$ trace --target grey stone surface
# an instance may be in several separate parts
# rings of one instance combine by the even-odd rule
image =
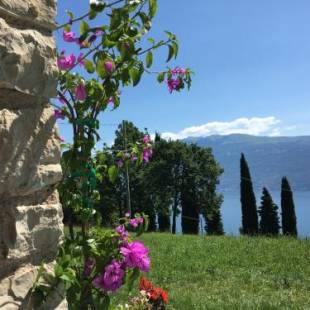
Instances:
[[[53,109],[50,107],[39,106],[33,109],[26,109],[12,110],[4,109],[0,110],[0,195],[6,198],[11,197],[28,195],[51,185],[55,184],[60,181],[61,177],[60,158],[60,150],[59,143],[57,139],[58,134],[55,125],[55,119],[53,115]]]
[[[53,30],[55,26],[54,20],[56,13],[56,1],[52,0],[0,0],[0,16],[2,10],[2,15],[16,19],[16,24],[22,26],[29,26],[33,25],[47,30]]]
[[[21,30],[10,26],[4,19],[0,18],[0,89],[15,89],[21,92],[43,98],[49,98],[56,95],[57,73],[55,41],[52,36],[42,34],[38,31],[29,29]]]
[[[60,149],[58,135],[52,108],[48,103],[49,99],[56,95],[57,77],[56,54],[55,43],[51,33],[55,26],[54,21],[56,6],[55,0],[0,0],[0,308],[5,310],[16,309],[32,309],[32,288],[40,265],[43,261],[52,266],[63,235],[62,211],[56,187],[62,176],[60,161]],[[62,297],[54,296],[47,305],[51,309],[67,309],[66,303]]]

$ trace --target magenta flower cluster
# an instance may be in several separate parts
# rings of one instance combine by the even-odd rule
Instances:
[[[136,218],[130,219],[129,224],[130,222],[130,224],[133,228],[137,228],[141,223],[142,225],[144,221],[143,217],[139,217],[141,218]]]
[[[57,61],[58,68],[61,70],[66,70],[66,71],[70,70],[78,64],[82,66],[83,64],[84,66],[84,54],[82,53],[81,52],[77,58],[76,57],[74,54],[65,55],[65,51],[62,51],[62,52],[58,58]]]
[[[147,147],[148,148],[144,148],[143,153],[143,158],[144,162],[148,163],[149,162],[151,157],[152,157],[153,152],[152,149]]]
[[[109,291],[114,292],[121,287],[125,273],[121,263],[115,260],[113,260],[110,264],[106,266],[104,272],[93,280],[93,284],[96,288],[101,289],[108,292]]]
[[[100,28],[96,30],[94,34],[93,34],[89,37],[88,41],[84,40],[84,41],[77,38],[75,33],[71,31],[63,31],[63,39],[65,42],[72,43],[76,43],[81,47],[83,47],[87,45],[87,41],[88,43],[92,43],[98,38],[96,37],[101,36],[105,34],[104,31],[103,32]]]
[[[86,88],[85,88],[84,84],[81,84],[77,86],[75,90],[75,98],[80,101],[85,101],[85,100],[87,96]]]
[[[118,233],[121,243],[120,248],[120,252],[122,255],[122,260],[118,261],[114,259],[104,268],[103,272],[92,281],[94,287],[106,292],[114,292],[121,287],[123,283],[125,274],[127,269],[137,268],[143,272],[148,272],[150,268],[149,250],[145,247],[143,243],[138,241],[130,242],[128,240],[129,235],[126,230],[124,225],[120,225],[114,230]],[[89,259],[85,262],[84,269],[84,276],[89,277],[90,276],[94,267],[94,260]],[[143,218],[136,218],[129,221],[131,225],[138,225],[143,222]]]
[[[181,83],[179,78],[171,78],[167,80],[168,89],[171,94],[174,90],[178,90]]]
[[[148,272],[150,268],[150,259],[148,255],[149,254],[149,250],[145,247],[143,243],[138,241],[133,241],[135,242],[125,244],[125,245],[120,248],[120,252],[121,252],[124,258],[124,262],[127,267],[132,268],[138,268],[142,271],[144,272]]]
[[[175,90],[179,90],[182,85],[182,79],[187,73],[187,69],[181,68],[176,67],[170,71],[173,77],[168,78],[167,80],[167,84],[169,92],[171,93]]]

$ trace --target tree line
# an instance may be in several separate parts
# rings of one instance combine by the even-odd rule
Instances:
[[[177,225],[177,218],[181,215],[181,225],[183,234],[198,234],[202,217],[205,224],[203,228],[207,234],[224,234],[220,208],[224,198],[216,192],[216,188],[219,183],[219,177],[224,171],[216,161],[210,148],[202,148],[194,144],[188,144],[178,141],[166,141],[157,134],[154,140],[151,159],[148,164],[140,165],[135,165],[134,159],[130,165],[125,165],[118,157],[119,150],[125,150],[127,145],[143,139],[147,131],[141,131],[131,122],[125,121],[116,128],[114,144],[109,147],[105,145],[101,151],[97,152],[94,159],[96,169],[98,197],[96,204],[96,211],[101,214],[101,222],[107,226],[112,225],[130,209],[133,214],[137,212],[148,214],[149,220],[149,231],[155,231],[176,233]],[[111,180],[111,172],[105,168],[116,163],[117,171]],[[65,210],[66,221],[70,218],[69,210]]]
[[[279,235],[282,227],[282,234],[296,237],[298,233],[293,194],[287,177],[282,177],[281,188],[281,223],[277,205],[274,202],[270,193],[266,187],[262,188],[261,205],[257,208],[256,200],[251,177],[249,167],[244,154],[241,154],[240,165],[240,175],[241,177],[240,186],[242,221],[241,233],[248,235],[256,235],[260,234],[267,235]]]
[[[216,160],[210,148],[203,148],[193,144],[189,144],[179,141],[166,141],[157,133],[154,140],[151,159],[147,165],[136,165],[134,159],[130,165],[126,165],[119,159],[119,152],[125,150],[127,146],[143,139],[147,133],[147,130],[141,131],[132,122],[122,121],[115,132],[115,139],[111,147],[104,145],[102,150],[97,152],[93,159],[96,170],[96,177],[97,197],[95,205],[95,209],[101,217],[101,223],[106,226],[112,226],[130,210],[132,214],[144,212],[149,218],[149,230],[153,231],[177,233],[177,217],[181,217],[182,234],[198,234],[201,227],[208,235],[223,235],[224,231],[220,209],[223,201],[223,196],[216,191],[223,169]],[[283,176],[281,190],[281,224],[278,212],[278,207],[274,202],[270,193],[267,188],[263,188],[260,207],[257,207],[250,171],[245,156],[241,153],[240,166],[240,172],[241,178],[240,187],[242,219],[241,233],[247,235],[279,235],[281,228],[284,235],[297,236],[297,230],[296,217],[292,191],[288,179]],[[72,215],[70,208],[64,208],[64,221],[71,225],[80,220]],[[60,199],[66,199],[65,191],[60,190]],[[106,169],[114,165],[117,167],[117,171]],[[204,223],[202,228],[202,218]]]

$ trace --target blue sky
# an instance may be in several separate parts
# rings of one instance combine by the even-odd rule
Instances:
[[[152,37],[159,38],[165,29],[177,34],[180,41],[180,51],[178,59],[172,66],[191,67],[194,72],[192,90],[170,95],[164,84],[158,85],[154,76],[146,76],[137,87],[125,89],[122,94],[122,103],[118,110],[105,113],[100,118],[102,126],[100,131],[103,141],[109,143],[113,140],[115,127],[105,124],[116,124],[125,119],[132,121],[142,129],[146,127],[152,132],[158,131],[171,138],[181,138],[192,135],[226,134],[236,132],[263,135],[310,135],[310,0],[270,0],[251,1],[246,0],[158,0],[158,13],[153,24],[153,30],[148,34]],[[61,0],[59,4],[57,22],[67,21],[64,9],[72,10],[77,16],[87,11],[88,0]],[[165,68],[166,50],[157,54],[154,70]],[[70,141],[70,128],[66,125],[60,124],[61,134]],[[64,44],[60,38],[60,33],[56,33],[58,48],[69,50],[69,46]]]

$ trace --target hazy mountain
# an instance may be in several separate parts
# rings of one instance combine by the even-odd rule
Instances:
[[[220,189],[227,191],[239,191],[240,175],[239,168],[240,152],[244,153],[249,165],[252,177],[253,183],[256,189],[260,189],[264,186],[271,190],[280,190],[281,180],[282,176],[287,176],[294,190],[310,190],[310,136],[286,137],[265,137],[236,134],[222,136],[216,135],[207,137],[195,138],[188,138],[183,141],[190,143],[193,142],[203,147],[210,147],[212,148],[216,158],[225,170],[221,180]]]

